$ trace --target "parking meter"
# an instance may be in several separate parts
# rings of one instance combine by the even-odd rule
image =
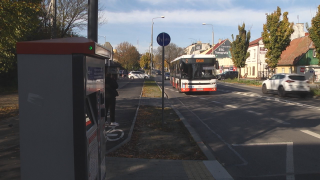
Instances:
[[[17,42],[18,72],[19,108],[20,132],[21,180],[28,180],[43,179],[50,180],[103,180],[106,178],[105,155],[105,125],[104,102],[105,60],[111,58],[111,52],[105,48],[88,39],[76,37],[72,38],[55,39],[23,42]]]

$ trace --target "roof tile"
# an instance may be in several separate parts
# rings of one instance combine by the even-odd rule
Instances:
[[[281,55],[281,59],[278,61],[278,65],[293,65],[297,63],[301,58],[309,49],[313,47],[313,45],[312,40],[308,37],[310,36],[306,36],[298,38],[297,38],[291,41],[289,46],[283,51]]]

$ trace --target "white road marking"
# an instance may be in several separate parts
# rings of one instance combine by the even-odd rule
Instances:
[[[212,102],[217,103],[222,103],[217,101],[212,101]]]
[[[320,139],[320,135],[311,131],[307,130],[301,130],[301,132],[303,132],[319,139]]]
[[[186,106],[183,102],[178,99],[183,106],[186,107],[187,110],[196,116],[199,121],[204,125],[214,134],[225,144],[227,145],[229,149],[235,153],[242,161],[243,163],[239,165],[246,165],[248,164],[246,160],[236,151],[234,150],[230,144],[225,141],[222,137],[209,127],[209,125],[207,124],[198,116]],[[213,124],[209,122],[212,126],[214,126]]]
[[[248,110],[247,112],[252,113],[258,115],[262,115],[264,113],[261,113],[253,111]]]
[[[286,180],[295,180],[294,171],[293,151],[293,142],[276,142],[272,143],[257,143],[239,144],[231,144],[234,146],[249,146],[266,145],[287,145],[286,154]]]
[[[276,118],[270,118],[270,119],[282,124],[291,124],[289,123],[284,121]]]
[[[232,105],[225,105],[226,107],[237,108],[239,107]]]

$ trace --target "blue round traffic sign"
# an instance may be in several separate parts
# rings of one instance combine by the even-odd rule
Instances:
[[[161,33],[157,36],[157,41],[160,46],[167,46],[170,42],[171,38],[170,37],[167,33],[163,32]]]

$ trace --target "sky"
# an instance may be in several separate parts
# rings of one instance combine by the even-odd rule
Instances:
[[[261,37],[261,33],[263,30],[263,25],[266,21],[266,13],[271,13],[275,11],[279,5],[282,13],[288,12],[289,21],[295,23],[308,23],[311,27],[311,19],[317,14],[317,8],[320,4],[320,0],[99,0],[99,7],[103,7],[102,16],[107,22],[98,26],[98,43],[103,44],[105,41],[110,42],[114,49],[122,42],[127,42],[136,47],[141,54],[149,52],[151,42],[152,22],[153,20],[153,46],[155,50],[159,46],[156,40],[157,36],[163,32],[167,33],[171,38],[171,42],[180,47],[184,48],[195,42],[199,41],[212,44],[212,31],[214,34],[214,44],[218,43],[220,38],[221,40],[228,39],[232,41],[232,34],[235,36],[239,34],[238,25],[245,23],[246,30],[251,32],[251,41]],[[77,32],[83,36],[87,37],[87,30]],[[157,17],[165,16],[165,18],[157,18]],[[205,23],[209,25],[201,25]]]

